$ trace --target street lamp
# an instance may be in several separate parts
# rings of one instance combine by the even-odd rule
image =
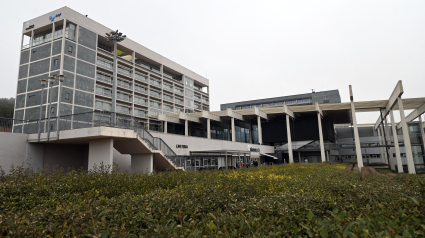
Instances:
[[[41,101],[39,114],[39,118],[38,133],[38,141],[40,141],[40,136],[41,130],[40,132],[41,124],[42,111],[43,103],[44,87],[45,87],[47,82],[48,82],[48,80],[42,79],[38,80],[40,81],[42,89],[41,94]]]
[[[115,32],[113,31],[109,32],[111,33],[106,33],[106,37],[108,41],[113,41],[114,43],[114,51],[113,72],[113,77],[112,98],[112,109],[111,122],[114,126],[115,125],[116,119],[116,105],[117,85],[117,42],[119,42],[123,41],[126,37],[126,35],[122,35],[122,33],[117,30]]]
[[[59,81],[59,89],[58,93],[59,97],[58,101],[57,112],[58,116],[57,117],[57,139],[59,139],[59,132],[60,112],[61,100],[62,88],[62,84],[64,80],[67,76],[65,75],[55,75],[58,77]]]
[[[58,78],[52,77],[48,77],[50,85],[49,94],[49,100],[48,115],[48,121],[47,136],[47,140],[49,140],[50,136],[50,124],[51,112],[52,96],[52,89],[53,85],[57,79]]]

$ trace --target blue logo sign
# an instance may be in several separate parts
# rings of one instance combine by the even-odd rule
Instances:
[[[55,15],[53,12],[52,15],[48,18],[52,21],[54,21],[55,17],[60,17],[61,15],[61,13]]]

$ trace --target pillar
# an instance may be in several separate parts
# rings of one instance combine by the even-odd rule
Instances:
[[[402,161],[401,158],[399,146],[397,131],[394,119],[393,110],[390,110],[390,115],[392,131],[394,143],[395,152],[396,156],[396,161],[397,165],[398,173],[403,173]]]
[[[317,112],[318,121],[319,131],[320,146],[322,162],[324,161],[322,160],[326,158],[325,153],[323,137],[322,129],[321,116],[319,112]]]
[[[231,121],[231,128],[232,134],[231,132],[232,142],[235,142],[235,133],[236,135],[235,128],[235,120],[232,116]]]
[[[327,158],[326,161],[330,162],[330,159],[329,150],[327,150],[326,153]]]
[[[262,136],[261,121],[261,117],[259,116],[257,116],[258,132],[258,138],[260,146],[262,143],[263,145]]]
[[[292,142],[290,126],[290,119],[288,114],[286,114],[286,121],[287,131],[288,147],[289,163],[294,163],[293,158],[293,153]]]
[[[419,119],[419,121],[421,133],[422,138],[423,150],[425,150],[425,135],[422,119],[422,115],[420,115],[418,119]],[[425,152],[423,151],[422,152],[423,155]]]
[[[140,172],[151,174],[153,171],[153,154],[133,154],[135,155],[131,155],[131,173]]]
[[[399,111],[400,113],[401,123],[403,134],[405,149],[407,162],[408,170],[409,174],[416,174],[415,170],[413,158],[411,145],[409,133],[408,128],[405,117],[403,103],[401,97],[398,97],[397,102],[398,100]]]
[[[354,130],[355,144],[356,150],[356,154],[358,167],[360,171],[363,166],[363,160],[362,155],[360,142],[358,128],[356,117],[356,115],[354,103],[355,102],[351,101],[351,107],[352,119]]]
[[[250,138],[250,144],[254,143],[253,142],[253,132],[252,127],[253,129],[252,124],[251,122],[249,125],[250,136],[249,140]]]
[[[387,145],[391,145],[391,139],[389,131],[389,127],[387,121],[387,116],[385,116],[384,121],[385,125],[385,129]],[[388,159],[391,170],[395,171],[395,164],[393,160],[393,151],[391,147],[390,146],[388,150],[389,152],[389,159]]]
[[[164,121],[164,133],[168,133],[168,125],[167,121]]]
[[[301,163],[301,156],[300,151],[298,151],[299,163]]]
[[[211,132],[210,119],[207,119],[207,138],[210,139],[211,139]]]
[[[109,165],[112,166],[113,162],[113,140],[112,138],[108,138],[106,139],[102,139],[90,140],[89,143],[89,151],[88,166],[88,170],[89,170],[93,169],[95,165],[99,167],[102,163],[107,166]]]
[[[379,145],[383,146],[381,145],[383,145],[382,141],[383,143],[382,136],[382,131],[380,125],[377,129],[378,135]],[[384,163],[385,161],[385,155],[383,147],[380,147],[381,157],[381,162]]]
[[[188,131],[189,132],[188,124],[188,120],[185,120],[185,136],[188,136],[189,135]]]

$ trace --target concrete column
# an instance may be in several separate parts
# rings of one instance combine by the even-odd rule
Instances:
[[[403,173],[402,161],[401,158],[399,146],[397,131],[394,119],[393,110],[390,110],[390,115],[392,131],[394,143],[396,157],[398,173]]]
[[[112,166],[113,162],[113,140],[112,138],[108,138],[106,139],[102,139],[90,140],[89,143],[89,151],[88,166],[88,170],[89,170],[93,169],[94,165],[99,166],[103,163],[103,165],[108,166],[108,165]]]
[[[164,121],[164,133],[168,133],[168,125],[167,121]]]
[[[140,172],[151,174],[153,171],[153,154],[134,154],[136,155],[131,155],[131,173]]]
[[[378,135],[378,139],[379,145],[382,145],[382,140],[381,136],[380,127],[378,127],[377,130]],[[380,147],[381,161],[382,162],[384,162],[384,156],[383,147]]]
[[[228,125],[228,141],[232,140],[231,139],[230,129],[230,125]]]
[[[384,146],[385,144],[384,132],[383,127],[383,121],[379,128],[381,137],[381,145]],[[385,147],[381,147],[382,149],[382,151],[383,155],[381,160],[383,163],[387,163],[387,155]]]
[[[323,137],[322,129],[321,116],[319,112],[317,112],[318,121],[319,131],[320,146],[322,162],[324,161],[322,160],[326,158],[325,153]]]
[[[253,142],[253,132],[252,127],[253,129],[252,124],[252,123],[249,124],[250,138],[250,144],[254,143]]]
[[[422,115],[421,115],[418,117],[419,121],[420,127],[422,139],[423,148],[425,151],[425,135],[422,119]],[[424,151],[423,152],[424,154]]]
[[[300,151],[298,151],[299,163],[301,163],[301,158]]]
[[[235,139],[235,133],[236,135],[235,128],[235,121],[233,120],[235,120],[232,116],[231,121],[231,126],[232,136],[231,134],[232,138],[232,142],[233,142],[237,141]]]
[[[293,152],[292,143],[291,134],[290,125],[290,121],[289,121],[290,119],[288,114],[286,114],[286,121],[287,131],[288,147],[289,163],[294,163],[293,158]]]
[[[258,132],[258,138],[260,146],[262,144],[263,144],[262,136],[261,121],[261,117],[259,116],[257,116]]]
[[[207,138],[210,139],[211,139],[211,132],[210,119],[207,119]]]
[[[389,131],[389,127],[387,121],[387,117],[386,115],[384,119],[385,125],[386,140],[388,145],[391,145],[391,139]],[[388,150],[389,152],[389,162],[391,170],[395,171],[395,164],[393,158],[393,151],[391,147],[390,146]]]
[[[327,155],[326,161],[330,162],[330,159],[329,150],[326,151],[326,157]]]
[[[404,108],[403,103],[401,97],[398,97],[397,102],[398,100],[399,111],[400,113],[401,123],[403,134],[405,149],[407,162],[408,170],[409,174],[415,174],[416,172],[415,170],[413,158],[411,145],[409,133],[408,128],[405,117]]]
[[[358,128],[357,124],[355,108],[354,103],[355,102],[351,101],[351,107],[352,119],[354,130],[354,135],[356,150],[356,155],[357,159],[358,167],[360,171],[363,166],[363,160],[362,155],[360,142]]]
[[[188,136],[189,135],[188,120],[185,120],[185,136]]]

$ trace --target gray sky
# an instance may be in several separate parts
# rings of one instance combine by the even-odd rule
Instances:
[[[0,97],[15,97],[19,57],[21,28],[23,22],[52,11],[65,5],[113,29],[117,28],[130,38],[201,75],[207,76],[210,81],[211,110],[218,110],[222,103],[306,93],[313,89],[317,91],[339,89],[343,101],[349,101],[348,85],[353,85],[355,101],[362,101],[388,99],[398,80],[402,80],[405,91],[404,98],[425,97],[425,1],[277,1],[223,1],[219,0],[149,1],[91,1],[28,1],[0,1],[0,16],[2,31],[9,33],[0,39],[2,47]],[[361,113],[357,115],[359,123],[375,122],[378,114]]]

